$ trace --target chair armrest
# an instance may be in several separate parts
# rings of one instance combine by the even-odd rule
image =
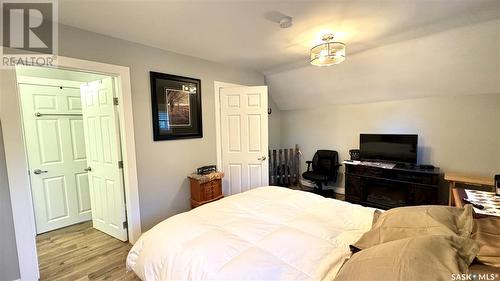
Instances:
[[[310,171],[310,166],[312,163],[312,161],[306,161],[307,165],[307,171]]]

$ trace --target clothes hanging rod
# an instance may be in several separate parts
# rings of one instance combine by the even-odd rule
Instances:
[[[74,113],[66,113],[68,114],[60,113],[61,114],[55,113],[44,113],[36,112],[35,115],[36,117],[49,116],[83,116],[82,114]]]

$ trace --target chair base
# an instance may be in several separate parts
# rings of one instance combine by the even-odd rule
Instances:
[[[315,189],[311,190],[312,193],[320,195],[327,198],[335,198],[335,193],[333,189],[321,189],[313,188]]]

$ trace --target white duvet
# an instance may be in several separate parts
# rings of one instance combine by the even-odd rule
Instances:
[[[127,260],[127,268],[132,270],[144,281],[160,280],[333,280],[345,258],[349,256],[349,245],[357,241],[362,234],[370,229],[372,221],[374,209],[322,197],[311,193],[270,186],[258,188],[201,206],[193,210],[170,217],[142,235],[130,251]]]

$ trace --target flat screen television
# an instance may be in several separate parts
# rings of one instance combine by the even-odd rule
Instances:
[[[360,134],[360,160],[390,162],[414,164],[417,164],[417,151],[418,135],[414,134]]]

